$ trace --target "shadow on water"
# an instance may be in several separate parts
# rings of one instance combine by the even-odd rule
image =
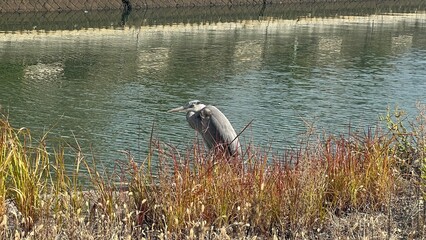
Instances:
[[[75,30],[91,28],[120,28],[124,26],[133,27],[180,24],[200,24],[224,22],[232,22],[244,20],[281,19],[297,20],[301,18],[326,18],[344,16],[364,16],[372,14],[399,13],[410,13],[422,11],[426,10],[426,3],[422,0],[398,1],[374,1],[360,2],[356,1],[338,2],[294,3],[278,4],[269,4],[265,2],[263,4],[247,6],[221,6],[205,7],[138,9],[133,9],[128,0],[123,0],[123,10],[87,11],[14,13],[4,13],[0,15],[0,32],[35,30],[53,31],[58,30]]]

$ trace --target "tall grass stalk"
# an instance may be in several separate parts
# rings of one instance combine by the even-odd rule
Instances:
[[[1,120],[1,157],[0,161],[2,165],[1,169],[3,186],[7,185],[7,190],[3,194],[9,195],[15,202],[19,211],[24,215],[23,223],[25,230],[30,229],[35,221],[40,217],[41,200],[41,196],[46,190],[47,178],[49,170],[49,157],[46,149],[44,136],[37,144],[33,143],[29,129],[22,128],[17,131],[10,126],[8,121]]]
[[[37,235],[36,240],[50,236],[71,238],[104,238],[108,239],[127,238],[197,238],[219,239],[224,237],[247,238],[254,236],[285,238],[304,238],[313,228],[315,233],[325,232],[331,219],[355,212],[379,212],[389,208],[390,197],[395,196],[401,173],[402,143],[393,132],[389,134],[378,130],[370,130],[362,134],[351,133],[340,136],[324,136],[316,141],[310,141],[296,149],[286,151],[280,155],[271,154],[270,149],[261,149],[248,144],[243,156],[229,158],[222,154],[209,152],[196,141],[184,153],[151,137],[147,157],[143,162],[137,162],[130,153],[126,153],[125,163],[120,162],[121,174],[100,169],[99,161],[87,161],[78,143],[72,147],[75,157],[72,170],[67,170],[66,147],[59,145],[49,154],[46,146],[48,137],[44,136],[38,141],[33,141],[29,129],[13,129],[5,118],[0,122],[0,217],[8,215],[8,205],[4,201],[13,200],[22,216],[24,225],[12,228],[0,218],[0,237],[9,238],[15,235],[15,229],[24,229],[24,237]],[[425,156],[424,139],[417,137],[419,145],[415,145],[417,156]],[[84,187],[80,181],[81,174],[90,179]],[[129,188],[117,187],[117,178],[120,184]],[[412,136],[421,136],[416,131]]]
[[[158,180],[153,188],[152,183],[147,181],[146,174],[150,175],[143,166],[137,166],[133,163],[132,184],[130,190],[135,198],[135,203],[142,215],[138,220],[140,224],[152,225],[154,222],[158,228],[182,236],[190,234],[188,230],[192,229],[196,232],[204,232],[208,229],[219,229],[223,227],[230,227],[241,232],[261,233],[265,235],[272,235],[272,229],[282,235],[295,232],[302,226],[320,226],[329,213],[338,214],[354,210],[375,210],[385,207],[394,182],[393,168],[396,162],[389,150],[391,140],[377,132],[369,132],[362,136],[352,135],[349,139],[342,137],[328,137],[324,143],[319,142],[315,149],[303,149],[287,152],[284,157],[273,157],[250,146],[250,160],[242,166],[243,159],[228,159],[222,155],[208,155],[202,148],[195,144],[183,157],[172,149],[168,152],[161,144],[157,144],[156,153],[151,156],[160,164],[158,170]]]
[[[365,137],[361,138],[357,136],[348,141],[343,138],[335,140],[329,139],[326,143],[324,149],[324,156],[327,162],[326,167],[327,171],[326,174],[329,179],[328,184],[328,192],[326,196],[327,201],[338,210],[343,210],[353,208],[367,207],[376,209],[386,203],[387,194],[391,189],[394,178],[392,174],[393,166],[395,166],[395,160],[390,151],[391,141],[387,138],[376,133],[369,131]]]

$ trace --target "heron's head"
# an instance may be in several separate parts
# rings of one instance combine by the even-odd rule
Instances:
[[[193,100],[189,102],[184,106],[178,107],[170,110],[167,112],[180,112],[199,111],[205,107],[207,105],[202,104],[199,100]]]

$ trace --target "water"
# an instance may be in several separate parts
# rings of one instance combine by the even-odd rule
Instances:
[[[259,146],[270,146],[277,152],[295,146],[310,126],[335,134],[348,132],[349,127],[362,130],[377,123],[379,115],[384,114],[387,107],[398,106],[412,115],[416,114],[416,102],[426,102],[426,13],[412,14],[389,14],[332,18],[309,18],[289,19],[264,17],[256,20],[240,20],[193,24],[168,24],[70,30],[38,31],[0,31],[0,105],[15,127],[29,127],[35,134],[50,131],[53,141],[62,139],[76,146],[76,140],[87,153],[93,153],[96,158],[112,166],[115,160],[123,158],[122,150],[129,150],[139,161],[145,158],[152,127],[155,138],[184,150],[194,139],[196,135],[186,122],[184,114],[165,113],[169,109],[185,104],[188,100],[198,99],[217,106],[224,112],[238,132],[253,120],[241,137],[243,143],[252,142]]]

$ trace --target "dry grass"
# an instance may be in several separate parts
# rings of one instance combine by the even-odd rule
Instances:
[[[424,219],[420,178],[406,169],[420,169],[422,165],[411,164],[425,157],[424,112],[420,112],[412,131],[401,133],[393,131],[396,121],[390,114],[385,118],[391,131],[385,133],[379,130],[344,136],[329,136],[294,150],[285,152],[282,156],[272,156],[268,152],[249,145],[243,156],[229,159],[219,154],[213,155],[206,153],[203,148],[195,144],[183,154],[158,141],[152,141],[149,154],[144,162],[137,164],[129,153],[121,165],[122,171],[118,173],[101,172],[94,161],[87,160],[77,143],[72,149],[75,155],[74,167],[71,172],[65,170],[65,151],[69,151],[70,147],[60,146],[50,153],[46,147],[46,135],[34,143],[29,130],[13,128],[5,117],[0,120],[0,239],[20,238],[45,239],[137,239],[145,238],[174,239],[250,239],[254,237],[288,239],[364,239],[415,238],[424,237]],[[89,178],[89,183],[82,184],[81,177]]]

